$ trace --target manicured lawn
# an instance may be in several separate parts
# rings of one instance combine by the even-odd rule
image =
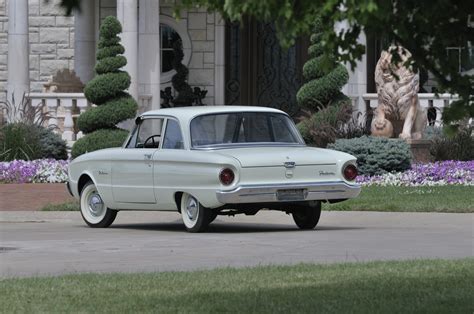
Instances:
[[[454,261],[438,260],[356,263],[325,265],[272,266],[241,269],[220,269],[208,271],[129,274],[91,274],[44,278],[10,279],[0,281],[1,312],[42,312],[46,313],[91,312],[121,313],[125,312],[196,313],[227,312],[250,313],[311,313],[320,312],[343,313],[417,313],[472,313],[474,309],[474,258]]]
[[[325,203],[322,208],[328,210],[349,210],[372,211],[419,212],[474,212],[474,186],[442,186],[430,187],[426,186],[422,187],[400,187],[390,186],[384,187],[378,186],[362,187],[362,192],[358,198],[330,205]]]
[[[45,206],[40,210],[44,211],[79,211],[80,209],[79,202],[77,201],[70,201],[72,202],[68,202],[60,204],[49,204]]]
[[[361,194],[358,198],[331,205],[327,204],[323,204],[323,210],[338,210],[379,211],[410,212],[474,212],[474,186],[451,186],[421,187],[398,187],[390,186],[386,187],[374,186],[363,187]],[[79,203],[75,201],[58,205],[48,205],[41,210],[45,211],[66,211],[79,210]]]

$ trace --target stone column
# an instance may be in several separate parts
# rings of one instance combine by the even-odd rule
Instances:
[[[216,13],[215,16],[215,105],[226,105],[225,102],[225,22],[220,14]]]
[[[139,68],[140,74],[139,83],[143,88],[143,92],[151,95],[151,104],[150,108],[142,108],[140,109],[150,110],[159,109],[161,104],[160,93],[160,77],[161,73],[160,56],[160,40],[159,1],[155,0],[140,0],[139,5]]]
[[[367,93],[367,56],[368,55],[364,54],[361,59],[356,61],[356,65],[353,71],[350,65],[351,64],[347,63],[345,65],[349,73],[349,79],[347,84],[343,87],[342,92],[348,96],[354,96],[355,102],[355,106],[354,110],[356,110],[355,115],[359,112],[362,114],[360,118],[365,119],[366,112],[367,110],[365,102],[363,99],[363,94]],[[344,30],[348,30],[350,26],[347,20],[343,21],[335,24],[335,29],[337,33]],[[357,40],[361,45],[367,46],[366,34],[362,31]]]
[[[81,80],[85,84],[93,78],[94,74],[96,42],[95,41],[95,32],[96,28],[95,21],[95,5],[94,0],[81,0],[81,12],[76,11],[74,20],[75,22],[75,41],[74,66],[76,74]]]
[[[364,54],[361,59],[356,61],[356,65],[353,71],[350,66],[346,66],[349,72],[349,79],[347,87],[347,95],[357,95],[357,108],[353,108],[362,114],[360,119],[366,120],[367,107],[365,102],[363,99],[363,94],[367,93],[367,54]],[[367,43],[366,36],[363,31],[358,38],[358,42],[366,47]]]
[[[28,17],[28,0],[8,0],[8,66],[7,70],[8,74],[7,91],[7,98],[10,102],[13,94],[17,105],[21,101],[23,94],[29,92],[30,85],[29,76],[29,40]]]
[[[131,84],[128,91],[138,102],[138,4],[137,0],[117,0],[117,17],[122,25],[122,35],[121,33],[122,44],[125,48],[125,52],[124,54],[127,59],[127,64],[123,69],[128,72],[131,77]]]

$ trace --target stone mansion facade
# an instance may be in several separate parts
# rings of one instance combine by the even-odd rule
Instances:
[[[183,63],[189,67],[189,83],[193,86],[198,86],[208,91],[205,101],[209,104],[224,103],[223,94],[223,48],[224,24],[215,13],[209,13],[204,9],[196,9],[183,12],[180,21],[175,20],[172,16],[174,1],[139,0],[81,0],[82,12],[69,17],[64,16],[64,10],[59,5],[60,0],[0,0],[0,98],[5,99],[9,85],[28,85],[31,92],[41,92],[45,83],[58,71],[62,69],[74,70],[84,84],[93,77],[93,68],[95,64],[95,53],[99,27],[101,20],[110,15],[117,16],[123,25],[122,43],[126,49],[125,55],[128,61],[126,68],[132,78],[132,84],[129,91],[135,98],[145,95],[151,99],[151,107],[158,108],[160,101],[160,89],[171,84],[171,78],[175,71],[171,69],[169,55],[172,46],[163,38],[170,34],[179,36],[183,42],[184,56]],[[14,28],[20,29],[25,34],[9,36],[8,32]],[[8,11],[8,5],[14,6],[14,12]],[[24,82],[16,83],[10,80],[19,80]],[[27,89],[19,87],[14,89],[21,90]]]
[[[276,38],[273,24],[244,19],[243,24],[226,22],[216,13],[209,12],[204,8],[195,8],[182,12],[179,20],[173,18],[175,0],[81,0],[81,13],[76,12],[71,16],[64,16],[64,9],[59,6],[60,0],[0,0],[0,100],[10,99],[12,93],[18,96],[24,93],[42,93],[45,85],[54,74],[63,69],[74,70],[83,83],[87,83],[94,75],[95,55],[101,21],[107,16],[112,15],[117,17],[123,26],[122,41],[128,63],[124,69],[131,75],[132,83],[128,92],[139,101],[140,111],[160,108],[160,91],[171,84],[171,79],[175,72],[171,65],[173,57],[172,43],[179,38],[183,42],[184,63],[189,69],[189,84],[208,91],[203,104],[212,105],[248,104],[278,107],[285,110],[294,107],[296,92],[303,82],[301,71],[307,56],[308,38],[299,39],[295,46],[286,51],[281,49]],[[374,102],[375,85],[373,79],[373,71],[381,49],[377,41],[362,34],[358,40],[367,46],[366,54],[353,71],[349,69],[350,79],[343,91],[352,98],[356,110],[365,113],[369,103]]]

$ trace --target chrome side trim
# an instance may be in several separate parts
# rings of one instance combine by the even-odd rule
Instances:
[[[304,183],[268,184],[266,185],[242,185],[231,191],[217,191],[216,196],[218,201],[223,204],[250,203],[281,202],[277,197],[278,190],[291,189],[305,189],[305,201],[314,200],[322,200],[341,199],[356,198],[360,193],[362,187],[358,184],[349,184],[343,181],[330,181],[328,182]]]
[[[222,144],[195,146],[191,147],[191,150],[209,151],[220,150],[230,149],[243,148],[268,147],[306,147],[306,144],[294,143],[282,143],[278,142],[272,143],[267,143],[259,142],[254,144],[250,143],[244,143],[240,144],[238,143],[226,144]]]

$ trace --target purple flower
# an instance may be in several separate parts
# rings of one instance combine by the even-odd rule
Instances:
[[[441,161],[443,162],[438,162],[423,164],[413,164],[410,170],[408,170],[402,173],[392,173],[376,176],[358,176],[357,182],[364,185],[395,185],[410,186],[433,185],[474,185],[473,179],[474,167],[474,161]]]
[[[0,182],[5,183],[54,183],[65,182],[67,179],[67,168],[69,161],[49,159],[41,159],[37,160],[29,161],[20,160],[16,160],[9,162],[0,162]]]

